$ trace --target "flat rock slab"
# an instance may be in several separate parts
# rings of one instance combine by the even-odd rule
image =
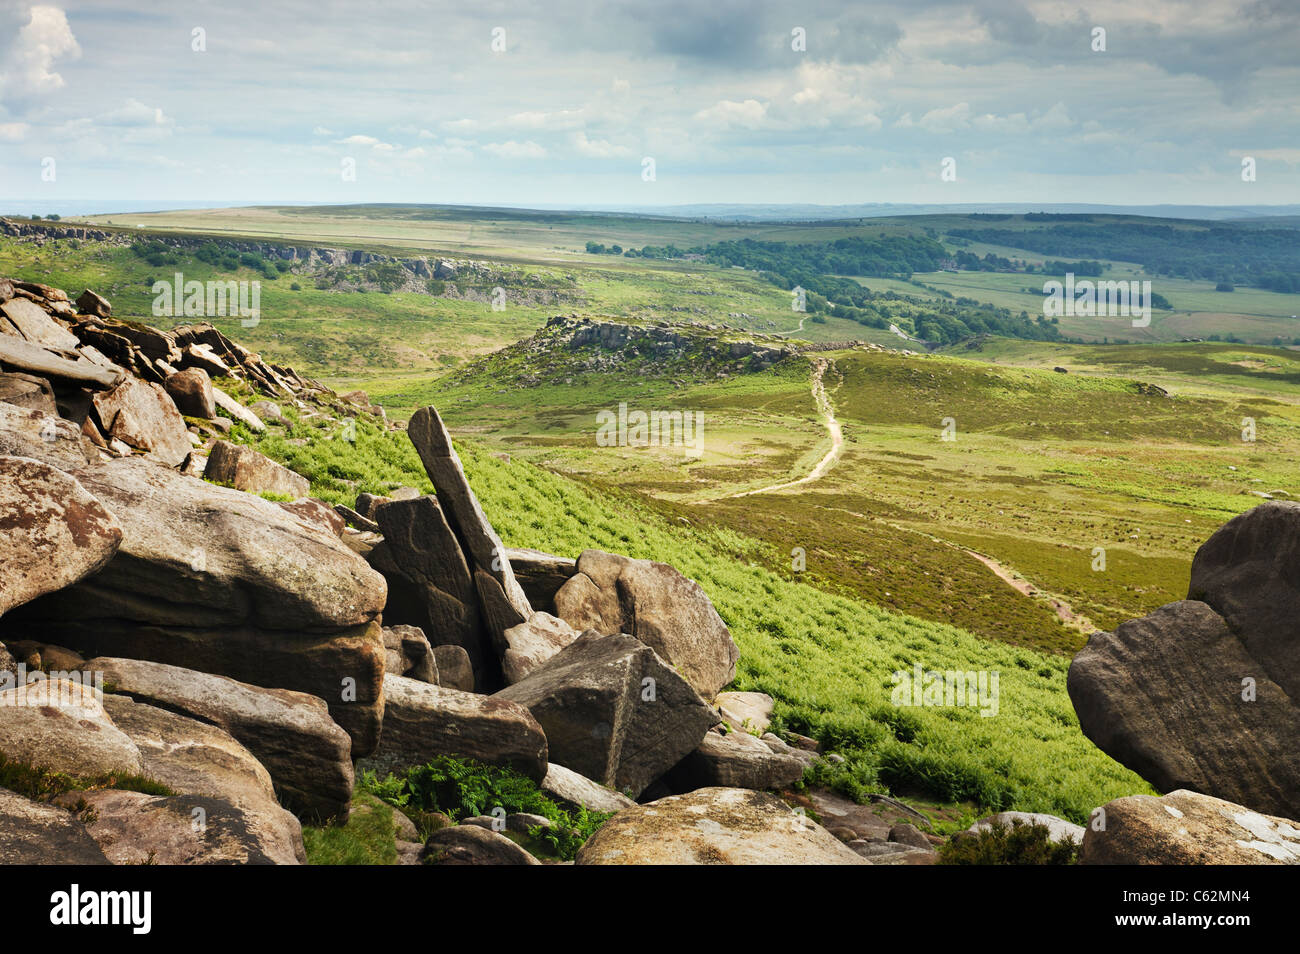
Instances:
[[[729,631],[701,587],[667,564],[631,558],[589,549],[579,556],[575,574],[555,595],[557,615],[579,631],[593,629],[602,634],[627,633],[641,640],[681,673],[700,694],[711,701],[734,677],[739,654]]]
[[[73,814],[59,807],[31,801],[0,787],[0,865],[106,865],[111,864],[97,843]]]
[[[1090,824],[1084,834],[1079,864],[1131,864],[1186,865],[1228,864],[1245,865],[1300,864],[1300,822],[1280,817],[1262,815],[1236,803],[1181,789],[1159,798],[1143,795],[1123,797],[1103,805],[1104,829]]]
[[[548,747],[542,728],[526,707],[491,696],[463,692],[389,674],[384,677],[385,713],[379,748],[370,756],[358,763],[359,767],[378,770],[381,774],[424,763],[441,755],[470,757],[486,763],[509,767],[539,782],[547,775]]]
[[[716,713],[687,682],[641,641],[625,634],[604,636],[588,631],[526,678],[491,697],[524,705],[543,727],[552,757],[585,776],[634,797],[699,745],[708,729],[720,721]]]
[[[124,532],[115,517],[74,478],[48,464],[28,458],[0,456],[0,615],[45,593],[60,590],[101,569],[117,551]]]
[[[617,812],[636,804],[633,800],[622,794],[599,784],[563,766],[553,762],[548,765],[547,774],[540,784],[540,788],[549,795],[592,811],[607,812]]]
[[[24,298],[14,298],[0,306],[0,311],[27,342],[60,350],[74,350],[80,343],[76,337],[43,309],[31,301]]]
[[[184,420],[172,399],[161,385],[131,376],[126,378],[116,388],[94,395],[93,404],[100,429],[106,437],[118,439],[133,448],[147,452],[169,466],[180,465],[192,449]]]
[[[672,796],[619,812],[592,836],[577,854],[576,864],[734,865],[749,864],[775,865],[864,864],[868,862],[802,813],[797,813],[775,797],[765,793],[733,788],[704,788],[688,794]]]
[[[98,657],[84,663],[83,671],[100,673],[114,692],[219,726],[248,749],[268,771],[282,802],[291,810],[318,823],[347,818],[354,780],[349,737],[330,717],[325,701],[306,693],[257,687],[225,677],[142,660]]]

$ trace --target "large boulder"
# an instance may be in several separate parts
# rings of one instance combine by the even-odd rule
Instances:
[[[537,612],[528,620],[504,631],[503,635],[502,672],[506,686],[521,680],[534,671],[576,639],[581,634],[562,620],[543,612]]]
[[[295,499],[306,497],[310,490],[309,480],[249,447],[219,440],[211,446],[204,472],[204,479],[250,493],[271,493]]]
[[[1279,686],[1290,698],[1300,704],[1300,502],[1268,501],[1224,524],[1197,552],[1192,562],[1188,599],[1204,602],[1222,616],[1241,643],[1245,653],[1254,661],[1254,668],[1240,675],[1265,676]]]
[[[0,376],[0,401],[15,406],[38,411],[51,416],[58,416],[57,405],[53,390],[48,380],[44,378],[19,372],[2,372]]]
[[[526,678],[490,697],[526,706],[544,729],[551,756],[580,774],[634,797],[696,747],[719,718],[691,686],[648,646],[626,633],[604,636],[588,631]]]
[[[49,804],[34,802],[0,787],[0,865],[106,865],[110,863],[97,843],[87,832],[83,823],[67,811]]]
[[[760,790],[784,788],[801,779],[805,770],[805,763],[795,756],[774,751],[757,737],[744,732],[730,732],[725,735],[717,731],[709,731],[698,748],[683,759],[667,776],[668,784],[675,791],[682,792],[708,787],[742,788]]]
[[[384,627],[383,636],[386,654],[386,673],[397,675],[436,685],[442,685],[436,655],[422,629],[405,624],[393,627]]]
[[[37,599],[0,619],[0,632],[23,636],[39,625],[46,638],[84,653],[145,659],[230,677],[245,682],[306,692],[324,698],[335,721],[351,735],[354,758],[371,750],[377,741],[382,710],[383,647],[378,620],[386,598],[386,582],[336,536],[313,527],[260,497],[209,484],[138,457],[107,462],[76,471],[74,476],[118,518],[125,536],[117,553],[100,572],[63,591]]]
[[[760,736],[766,732],[770,724],[774,706],[774,699],[765,693],[746,691],[720,692],[715,701],[723,718],[733,729]]]
[[[489,655],[472,575],[458,541],[437,499],[428,497],[377,504],[370,511],[385,539],[370,551],[369,563],[389,580],[390,598],[384,615],[390,624],[403,623],[418,626],[434,646],[450,644],[464,648],[480,680],[496,668],[489,665]]]
[[[99,459],[95,446],[83,435],[81,428],[46,411],[0,403],[0,454],[35,459],[66,470],[79,468]]]
[[[96,394],[92,401],[101,432],[110,439],[116,438],[133,448],[147,452],[172,467],[182,463],[192,448],[184,420],[171,398],[161,385],[129,376],[112,390]]]
[[[443,687],[469,692],[474,691],[475,685],[474,675],[470,659],[464,647],[453,645],[433,646],[433,654],[438,675],[438,684]]]
[[[79,680],[39,678],[33,682],[0,692],[0,756],[7,760],[83,778],[114,774],[142,775],[143,767],[141,753],[129,737],[118,728],[104,709],[95,686]]]
[[[101,569],[115,555],[123,535],[118,521],[74,478],[52,466],[29,458],[0,457],[0,588],[0,615],[45,593],[59,590]]]
[[[578,852],[576,864],[721,865],[759,864],[768,865],[863,864],[869,863],[808,817],[794,811],[772,795],[748,790],[716,787],[664,798],[621,811],[600,828]]]
[[[1079,863],[1091,865],[1243,865],[1300,864],[1300,823],[1289,818],[1262,815],[1239,804],[1190,791],[1178,790],[1159,798],[1143,795],[1121,797],[1106,804],[1102,809],[1104,824],[1089,825],[1083,837]]]
[[[210,420],[216,417],[216,404],[211,380],[207,372],[200,368],[195,367],[173,373],[167,376],[164,381],[164,387],[182,414],[206,420]]]
[[[378,750],[357,764],[362,768],[377,770],[381,774],[427,763],[436,756],[448,755],[474,758],[481,762],[508,767],[539,781],[547,775],[548,743],[541,726],[525,707],[494,697],[459,691],[389,674],[384,678],[385,710],[383,729]]]
[[[1206,603],[1184,601],[1164,606],[1148,616],[1121,624],[1114,633],[1096,633],[1073,659],[1066,683],[1083,731],[1099,748],[1146,779],[1158,790],[1193,789],[1276,814],[1300,815],[1300,714],[1292,697],[1268,676],[1269,667],[1251,653],[1246,640]]]
[[[281,801],[291,810],[316,822],[347,819],[352,794],[353,778],[349,736],[330,718],[325,702],[314,696],[289,690],[261,688],[225,677],[142,660],[100,657],[86,661],[82,671],[100,673],[113,692],[218,726],[251,751],[269,773]]]
[[[492,628],[498,633],[530,618],[532,607],[513,573],[504,545],[489,522],[472,490],[445,426],[433,406],[416,411],[409,422],[407,431],[435,488],[444,513],[476,575],[486,575],[487,580],[476,579],[484,614]]]
[[[430,865],[541,865],[538,860],[512,840],[500,834],[476,825],[459,825],[438,830],[429,837],[422,852],[422,863]]]
[[[76,337],[43,309],[31,301],[24,298],[14,298],[0,305],[0,311],[10,324],[24,339],[35,344],[50,348],[64,350],[74,350],[80,343]]]
[[[707,699],[711,699],[733,679],[739,654],[727,627],[700,586],[666,564],[640,560],[589,549],[579,556],[575,574],[555,595],[557,615],[578,630],[593,629],[602,634],[627,633],[642,640],[682,674]]]
[[[60,802],[76,802],[85,820],[85,828],[113,864],[193,865],[198,864],[301,864],[301,859],[293,852],[293,846],[285,843],[279,828],[265,825],[265,817],[219,797],[202,795],[153,796],[135,791],[101,790],[60,797]]]

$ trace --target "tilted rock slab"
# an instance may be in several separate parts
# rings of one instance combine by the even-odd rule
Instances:
[[[220,727],[246,747],[268,771],[281,801],[293,811],[317,823],[347,819],[354,780],[349,737],[330,717],[324,700],[305,693],[257,687],[225,677],[142,660],[99,657],[86,661],[81,670],[99,673],[114,692]]]
[[[1078,863],[1093,865],[1249,865],[1300,864],[1300,823],[1284,817],[1267,816],[1231,802],[1187,790],[1178,790],[1159,798],[1143,795],[1123,797],[1109,802],[1101,809],[1104,826],[1089,824],[1084,834]]]
[[[434,407],[425,407],[412,415],[407,431],[435,488],[444,513],[473,568],[491,579],[476,580],[486,617],[499,631],[527,620],[532,615],[532,607],[514,575],[502,541],[490,524],[470,486],[446,428]]]
[[[588,631],[523,680],[493,695],[493,699],[518,703],[529,710],[545,730],[550,756],[582,775],[634,797],[696,747],[719,718],[690,685],[639,639],[623,634],[604,636]]]
[[[444,755],[474,758],[481,762],[508,767],[538,781],[546,777],[548,762],[548,743],[542,728],[525,707],[496,697],[459,691],[389,674],[383,679],[386,704],[382,736],[377,750],[358,765],[384,773],[426,763],[434,757]]]
[[[84,825],[69,811],[44,803],[34,802],[0,787],[0,865],[106,865],[110,863],[97,843],[87,832]]]
[[[99,456],[94,446],[84,437],[80,428],[70,422],[40,410],[19,407],[0,402],[0,454],[35,459],[65,470],[77,469],[98,460]]]
[[[169,466],[178,466],[190,452],[192,448],[185,422],[172,399],[161,385],[130,376],[110,391],[97,393],[92,401],[101,431],[109,438],[117,438],[131,447],[148,452]]]
[[[334,535],[314,528],[262,498],[209,484],[143,459],[132,457],[77,470],[75,477],[116,515],[125,533],[119,550],[102,571],[63,591],[39,599],[0,619],[0,631],[19,626],[21,637],[38,624],[49,639],[84,653],[145,659],[227,676],[240,681],[309,693],[326,700],[332,717],[351,737],[354,758],[370,751],[377,742],[382,711],[384,652],[378,619],[386,597],[385,580]]]
[[[288,496],[294,499],[306,497],[310,490],[310,480],[249,447],[219,440],[212,445],[203,475],[207,480],[230,486],[249,493],[270,493]]]
[[[28,458],[0,456],[0,615],[45,593],[57,591],[101,569],[118,550],[123,531],[117,520],[77,480],[53,466]]]
[[[563,766],[553,762],[548,765],[547,774],[538,787],[551,796],[592,811],[607,812],[617,812],[636,804],[633,800],[622,794],[599,784]]]
[[[576,865],[644,864],[649,865],[814,865],[821,864],[852,865],[869,863],[805,815],[796,812],[773,795],[741,789],[714,787],[669,797],[620,811],[595,833],[578,852]]]
[[[578,558],[576,574],[555,594],[557,615],[578,630],[594,629],[602,634],[629,633],[648,645],[684,676],[706,699],[711,699],[734,678],[739,653],[726,626],[701,587],[669,565],[587,549]]]

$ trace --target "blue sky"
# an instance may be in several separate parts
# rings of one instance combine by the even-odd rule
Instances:
[[[910,0],[898,3],[572,2],[529,3],[189,2],[78,2],[35,4],[5,0],[0,8],[0,197],[46,202],[70,199],[594,205],[670,205],[683,203],[1034,202],[1261,204],[1300,202],[1300,7],[1296,2],[1054,2]],[[1243,156],[1256,159],[1256,182],[1241,181]],[[956,159],[956,182],[940,178],[943,158]],[[644,159],[654,158],[655,181],[642,178]],[[1097,27],[1105,30],[1105,51],[1092,50]],[[804,31],[806,50],[793,49],[796,29]]]

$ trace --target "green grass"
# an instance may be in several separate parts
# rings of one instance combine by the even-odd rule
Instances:
[[[317,827],[304,824],[302,831],[308,865],[391,865],[396,863],[397,853],[393,815],[394,809],[367,791],[359,789],[353,795],[350,817],[346,825]]]
[[[0,756],[0,786],[35,801],[48,801],[64,793],[108,789],[139,792],[157,796],[170,796],[176,794],[166,786],[146,777],[125,773],[101,773],[90,776],[77,776]]]

